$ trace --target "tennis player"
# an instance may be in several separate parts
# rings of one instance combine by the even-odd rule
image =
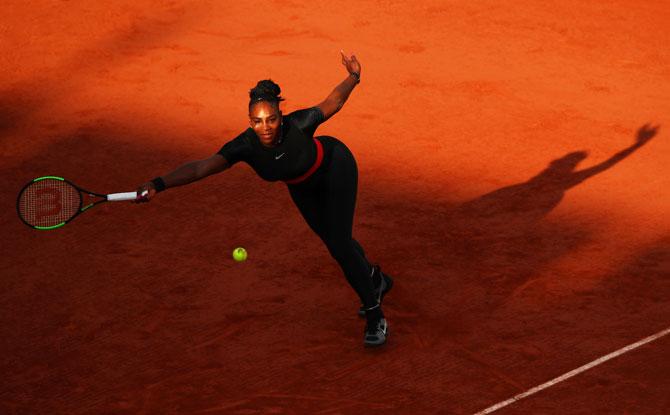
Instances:
[[[364,335],[364,346],[378,346],[384,344],[389,333],[389,325],[382,312],[382,300],[393,284],[393,280],[381,271],[380,266],[369,262],[362,247],[352,236],[353,218],[357,193],[358,173],[355,158],[344,143],[332,136],[314,136],[316,128],[340,110],[359,81],[361,66],[355,55],[348,56],[341,52],[343,63],[349,74],[319,105],[283,115],[278,105],[282,100],[280,87],[271,80],[262,80],[250,91],[249,112],[250,127],[235,138],[227,142],[217,153],[206,159],[187,163],[173,171],[141,185],[138,189],[138,195],[148,190],[148,195],[136,201],[148,202],[155,194],[169,188],[184,185],[225,170],[241,160],[248,163],[263,180],[270,181],[284,181],[293,201],[312,230],[319,236],[341,268],[348,282],[358,295],[362,304],[357,313],[367,319]]]

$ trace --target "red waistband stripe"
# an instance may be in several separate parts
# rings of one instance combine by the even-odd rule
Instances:
[[[309,168],[307,172],[300,176],[296,178],[288,180],[284,180],[285,183],[290,184],[294,184],[299,183],[305,180],[310,176],[318,169],[322,162],[324,154],[322,145],[320,141],[315,138],[313,138],[315,142],[317,150],[317,155],[315,163]]]

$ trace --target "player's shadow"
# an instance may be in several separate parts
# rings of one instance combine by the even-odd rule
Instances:
[[[547,215],[560,204],[567,191],[588,179],[611,168],[643,146],[656,135],[658,128],[645,125],[638,130],[634,143],[603,162],[579,171],[577,165],[588,156],[584,151],[572,152],[549,163],[548,167],[526,182],[501,188],[446,210],[431,214],[429,207],[426,214],[432,216],[426,224],[415,222],[416,229],[422,233],[423,243],[422,258],[428,258],[429,265],[417,261],[416,268],[426,270],[419,281],[410,281],[411,290],[422,289],[426,294],[426,301],[404,304],[409,309],[416,308],[421,313],[436,319],[436,324],[447,324],[446,330],[465,330],[495,312],[515,290],[539,273],[549,263],[572,252],[585,242],[589,234],[588,223],[570,223],[546,219]],[[404,246],[404,242],[398,242],[398,249],[412,249]]]
[[[578,164],[587,157],[587,153],[583,151],[571,152],[562,157],[551,162],[547,168],[526,182],[502,188],[460,205],[457,216],[466,221],[468,225],[491,233],[493,227],[503,224],[506,229],[513,225],[527,226],[535,223],[544,217],[556,207],[564,197],[566,191],[588,179],[610,168],[627,157],[654,137],[658,128],[645,125],[638,130],[636,142],[629,147],[617,153],[604,162],[583,170],[576,170]]]

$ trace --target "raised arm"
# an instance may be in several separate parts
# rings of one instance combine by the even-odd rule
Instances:
[[[157,190],[154,181],[162,182],[166,188],[174,187],[184,185],[201,179],[213,174],[221,172],[228,168],[229,164],[223,156],[218,153],[206,159],[189,162],[181,166],[169,173],[165,175],[143,184],[137,189],[139,195],[145,190],[149,192],[144,198],[138,198],[135,202],[147,202],[154,196],[156,192],[163,189]]]
[[[344,51],[341,51],[342,59],[342,63],[346,68],[349,74],[328,96],[324,101],[317,105],[324,115],[324,121],[328,119],[333,115],[339,111],[347,100],[354,87],[360,82],[360,76],[361,66],[353,53],[350,58],[345,55]]]
[[[660,126],[659,125],[653,126],[649,124],[645,124],[637,131],[636,142],[629,147],[615,154],[607,160],[589,168],[576,172],[571,177],[570,185],[573,186],[580,183],[585,180],[610,168],[627,157],[634,152],[643,146],[655,136]]]

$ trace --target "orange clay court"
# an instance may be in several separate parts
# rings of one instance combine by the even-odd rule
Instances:
[[[665,1],[536,2],[446,1],[125,1],[101,2],[5,0],[0,25],[0,129],[2,181],[2,250],[0,298],[0,414],[662,414],[670,409],[670,142],[667,135],[670,110],[670,9]],[[358,56],[362,79],[341,111],[316,131],[343,140],[358,160],[359,181],[354,233],[370,258],[396,279],[394,288],[383,301],[391,336],[382,348],[366,349],[360,344],[364,325],[355,312],[360,303],[333,258],[301,217],[282,182],[265,182],[245,163],[187,186],[169,189],[146,204],[106,203],[55,231],[35,231],[22,224],[16,214],[16,195],[34,177],[57,174],[95,192],[125,192],[188,161],[206,158],[248,127],[248,91],[261,79],[271,78],[282,87],[283,113],[319,104],[347,74],[340,61],[340,49]],[[230,254],[237,245],[248,249],[248,261],[236,263]]]

